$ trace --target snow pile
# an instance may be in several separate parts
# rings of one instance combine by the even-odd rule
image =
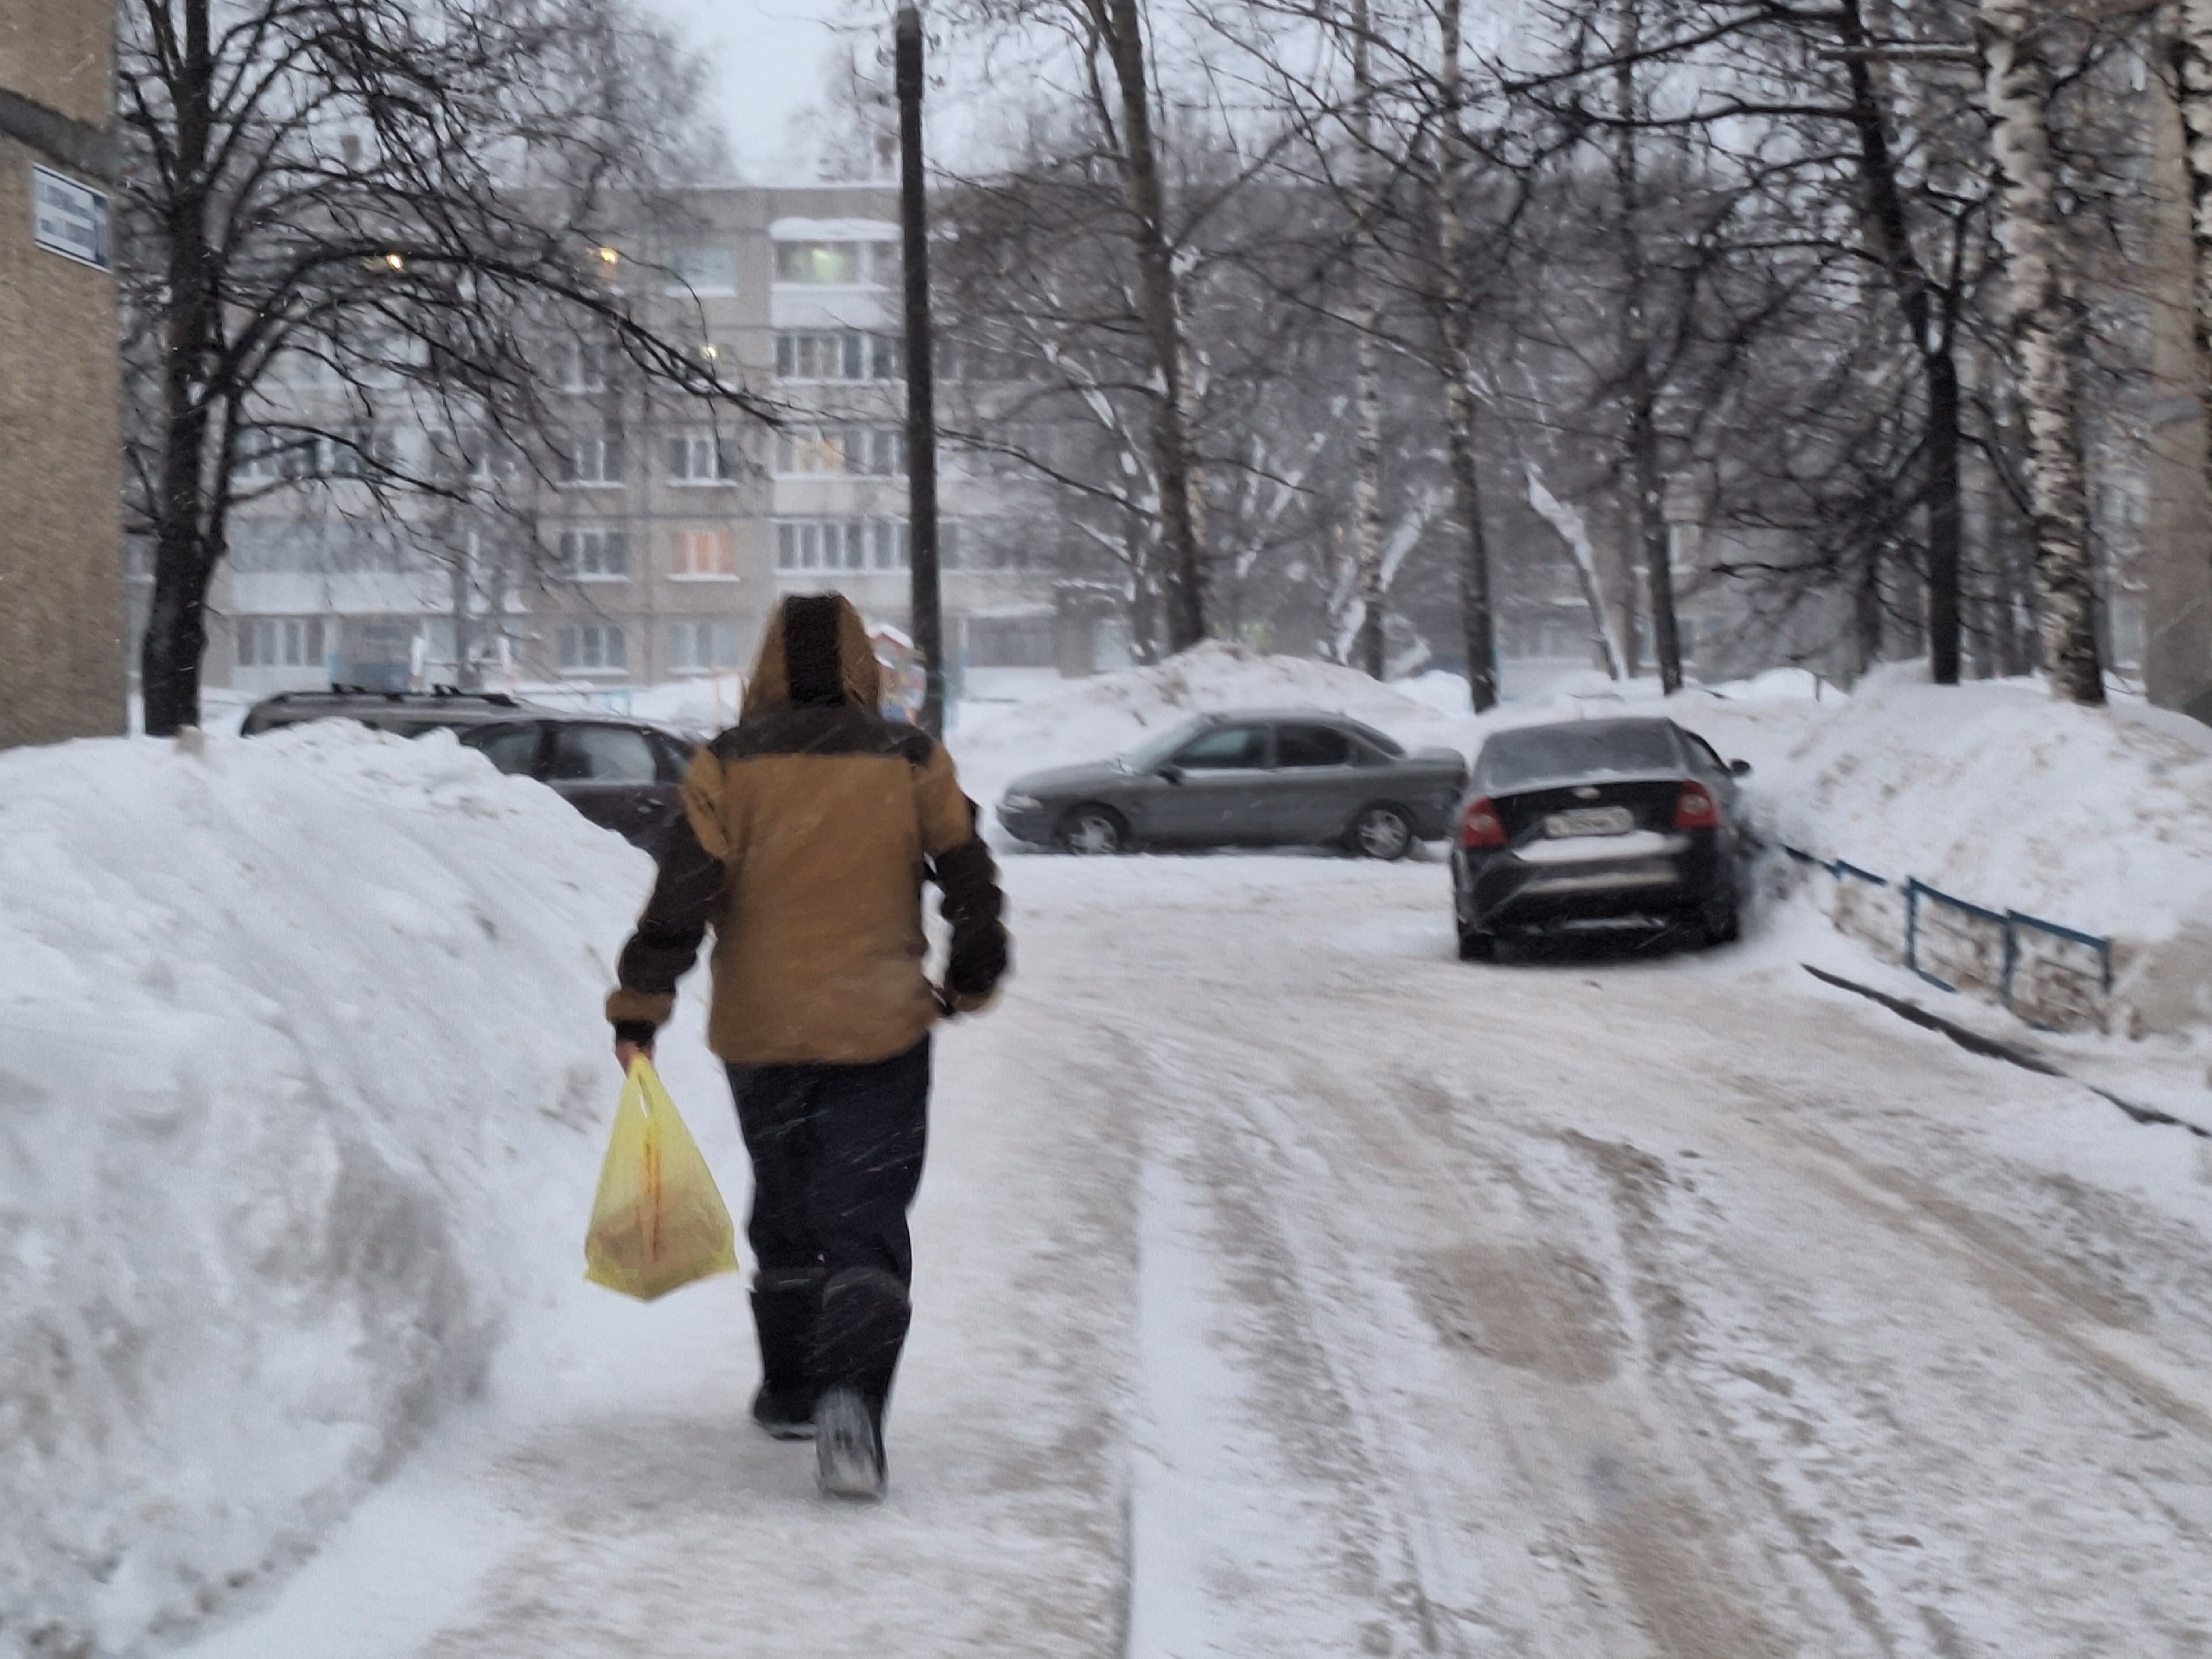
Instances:
[[[1901,880],[1909,875],[1992,910],[2013,909],[2113,940],[2122,976],[2119,992],[2134,1030],[2174,1030],[2212,1017],[2212,1002],[2200,1001],[2212,963],[2212,729],[2140,705],[2094,710],[2056,701],[2028,682],[1932,686],[1922,664],[1901,664],[1868,677],[1847,702],[1753,710],[1725,706],[1705,716],[1685,706],[1676,716],[1753,759],[1760,807],[1773,834],[1789,844]]]
[[[0,1655],[126,1653],[299,1554],[449,1402],[474,1387],[506,1313],[546,1292],[544,1233],[578,1237],[613,1080],[598,1014],[615,948],[651,879],[649,861],[536,785],[505,777],[443,735],[410,743],[331,722],[251,740],[100,741],[0,754]]]
[[[952,742],[971,796],[988,805],[1020,772],[1114,755],[1198,711],[1306,706],[1365,720],[1408,745],[1446,745],[1471,757],[1489,732],[1508,726],[1624,714],[1664,714],[1755,767],[1745,790],[1748,810],[1765,836],[1902,881],[1909,874],[1991,910],[2016,910],[2113,940],[2126,1028],[2141,1033],[2212,1023],[2212,730],[2139,705],[2094,711],[2056,702],[2033,683],[1929,685],[1924,664],[1897,664],[1866,677],[1849,696],[1799,669],[1660,698],[1656,683],[1580,676],[1546,696],[1509,702],[1479,718],[1467,712],[1465,680],[1439,672],[1384,685],[1341,664],[1255,654],[1216,643],[1153,666],[1061,683],[1015,705],[963,706]],[[1894,891],[1876,923],[1902,945],[1901,904]]]

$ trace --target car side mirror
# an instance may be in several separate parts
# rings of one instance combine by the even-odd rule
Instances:
[[[1727,763],[1727,769],[1732,775],[1739,777],[1750,774],[1752,770],[1751,763],[1740,759],[1733,759]]]
[[[1179,785],[1184,782],[1185,773],[1181,767],[1171,762],[1163,764],[1157,768],[1156,775],[1167,784]]]

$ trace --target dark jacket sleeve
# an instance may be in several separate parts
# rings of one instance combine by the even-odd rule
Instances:
[[[721,903],[727,872],[724,861],[702,847],[688,811],[679,811],[672,817],[655,852],[659,868],[651,899],[618,961],[619,988],[607,999],[607,1015],[623,1040],[648,1041],[654,1029],[666,1022],[673,1010],[676,984],[694,963],[705,933]]]
[[[931,874],[943,892],[941,912],[952,931],[944,989],[955,995],[988,996],[1008,966],[1008,937],[1001,919],[1003,900],[994,860],[979,835],[935,858]]]

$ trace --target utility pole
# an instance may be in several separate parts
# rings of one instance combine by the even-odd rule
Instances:
[[[911,626],[914,646],[924,659],[926,677],[921,724],[932,736],[943,736],[945,695],[940,585],[934,397],[922,126],[924,78],[922,25],[918,9],[909,4],[898,10],[895,25],[895,80],[899,112],[907,397],[906,434],[911,567]]]

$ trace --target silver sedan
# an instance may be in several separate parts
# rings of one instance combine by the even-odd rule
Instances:
[[[1364,856],[1395,860],[1419,841],[1446,838],[1467,767],[1456,750],[1430,749],[1410,753],[1389,736],[1342,715],[1295,709],[1240,711],[1198,716],[1118,759],[1027,774],[1014,780],[996,809],[1001,824],[1017,839],[1083,854],[1109,854],[1143,846],[1338,845]]]

